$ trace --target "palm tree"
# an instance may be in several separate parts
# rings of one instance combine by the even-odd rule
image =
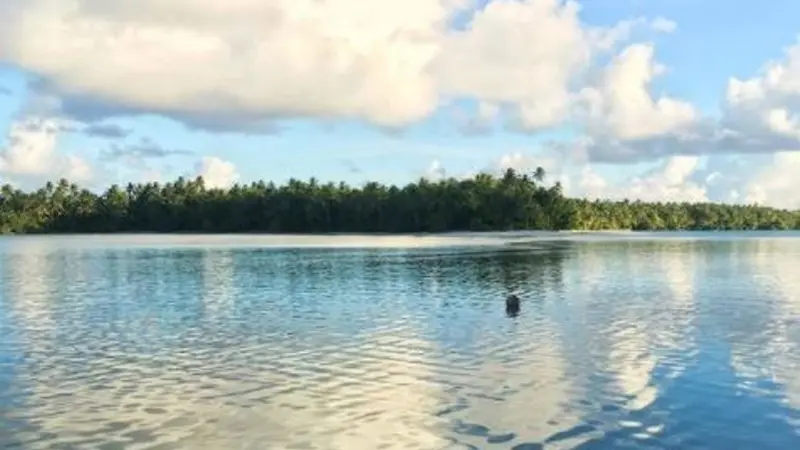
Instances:
[[[543,182],[546,176],[546,172],[545,169],[540,166],[539,166],[534,170],[533,177],[534,179],[540,183]]]

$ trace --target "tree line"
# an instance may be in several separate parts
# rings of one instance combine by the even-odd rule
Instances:
[[[55,183],[49,182],[35,191],[25,192],[7,184],[0,188],[0,233],[223,232],[316,233],[341,232],[371,232],[404,233],[457,231],[550,230],[743,230],[800,229],[800,211],[783,210],[755,205],[733,205],[709,203],[649,203],[637,201],[586,200],[566,197],[560,184],[544,185],[545,171],[539,168],[528,174],[509,169],[500,177],[482,172],[469,179],[450,178],[434,182],[424,179],[401,187],[371,182],[357,188],[344,183],[321,183],[313,178],[308,181],[293,179],[282,185],[262,181],[235,185],[228,189],[207,188],[201,176],[195,179],[179,178],[173,182],[114,185],[99,194],[62,179]]]

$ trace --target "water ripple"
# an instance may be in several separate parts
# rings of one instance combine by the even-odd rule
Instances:
[[[499,248],[294,249],[202,246],[202,237],[192,237],[192,245],[70,245],[48,238],[3,240],[0,253],[0,448],[115,448],[148,449],[231,448],[324,449],[429,449],[792,448],[800,444],[800,331],[800,285],[793,268],[800,262],[799,240],[655,240],[566,242]],[[523,309],[517,317],[506,317],[502,300],[511,291],[523,297]]]

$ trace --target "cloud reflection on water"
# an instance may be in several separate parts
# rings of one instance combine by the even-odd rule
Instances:
[[[739,301],[741,314],[736,318],[741,322],[747,322],[743,338],[732,342],[732,364],[739,374],[745,378],[747,389],[763,389],[763,380],[777,383],[785,396],[785,401],[793,408],[800,410],[800,378],[798,371],[800,364],[800,283],[798,272],[798,260],[800,256],[800,243],[780,243],[766,240],[747,243],[748,257],[741,260],[747,265],[755,283],[745,291]],[[748,298],[759,300],[757,305],[744,304]],[[800,429],[800,415],[794,424]]]
[[[637,442],[667,448],[694,442],[715,443],[714,428],[722,424],[751,432],[759,427],[732,407],[738,404],[759,405],[753,410],[775,415],[781,412],[767,397],[775,392],[750,386],[742,398],[734,395],[741,381],[728,372],[724,343],[730,345],[730,361],[741,377],[755,379],[768,370],[782,385],[796,409],[795,358],[786,352],[800,343],[790,321],[798,313],[793,267],[800,259],[798,253],[786,252],[788,244],[662,241],[528,243],[512,249],[283,249],[66,246],[41,238],[0,245],[3,284],[0,308],[17,319],[4,325],[15,338],[10,365],[1,366],[8,384],[3,395],[23,402],[0,417],[13,431],[0,444],[22,439],[31,449],[69,442],[90,445],[113,441],[134,449],[163,444],[178,448],[261,448],[267,440],[276,448],[367,449],[386,443],[386,448],[504,448],[524,444],[544,444],[548,448],[613,448]],[[503,299],[511,291],[524,299],[519,317],[505,316]],[[776,439],[786,439],[786,429],[774,428]],[[723,442],[734,443],[747,436],[732,434]]]

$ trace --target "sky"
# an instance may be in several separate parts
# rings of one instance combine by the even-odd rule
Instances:
[[[800,24],[800,2],[787,0],[751,1],[689,0],[123,0],[0,0],[0,181],[30,190],[62,176],[97,191],[115,183],[159,181],[202,175],[208,185],[221,187],[263,179],[281,183],[293,178],[360,184],[371,180],[402,185],[420,178],[467,177],[481,171],[499,174],[509,166],[521,171],[546,168],[549,182],[561,181],[568,195],[593,198],[754,203],[800,209]]]

